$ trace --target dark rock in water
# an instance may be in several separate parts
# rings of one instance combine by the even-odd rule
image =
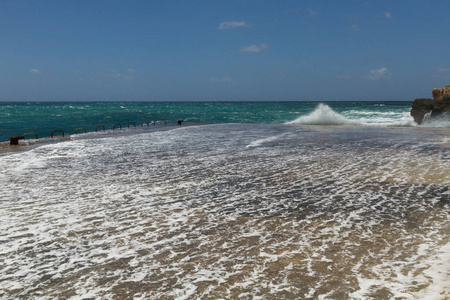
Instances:
[[[20,139],[24,139],[26,137],[22,136],[11,136],[10,139],[10,145],[19,145],[19,141]]]
[[[412,104],[411,115],[416,123],[420,125],[425,120],[429,120],[438,118],[447,117],[450,121],[450,85],[448,85],[442,89],[433,89],[433,92],[432,92],[434,99],[424,98],[419,98],[414,100]]]
[[[433,109],[435,101],[433,99],[425,98],[418,98],[414,100],[412,104],[411,115],[414,119],[415,122],[420,125],[422,122],[426,114],[430,113]]]

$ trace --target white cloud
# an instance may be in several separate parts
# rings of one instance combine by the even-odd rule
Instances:
[[[313,17],[317,15],[317,12],[310,8],[308,8],[307,11],[310,17]]]
[[[383,68],[376,70],[378,69],[374,69],[370,71],[368,77],[367,75],[367,79],[372,80],[376,80],[387,79],[391,77],[391,73],[390,72],[387,68],[383,67]]]
[[[77,69],[74,69],[70,68],[66,70],[70,73],[77,74],[81,75],[83,72],[81,70]]]
[[[434,74],[439,75],[444,75],[449,73],[450,71],[449,69],[445,68],[439,68],[435,70],[434,69]]]
[[[134,77],[128,74],[124,74],[114,69],[109,69],[104,72],[104,75],[107,77],[121,79],[119,80],[129,81],[134,80]],[[130,69],[127,69],[127,73],[133,73],[132,71],[130,72]]]
[[[219,77],[221,78],[215,77],[211,77],[210,80],[210,82],[221,83],[229,83],[233,82],[232,78],[230,77]]]
[[[219,29],[223,30],[228,29],[235,29],[241,27],[249,27],[249,26],[246,22],[242,21],[230,21],[226,22],[223,22],[219,24]]]
[[[41,71],[37,69],[33,68],[28,71],[32,74],[40,75],[41,73]]]
[[[245,52],[254,53],[262,51],[264,49],[268,48],[265,44],[262,44],[258,45],[250,45],[245,47],[241,49],[240,48],[240,52]]]
[[[108,69],[110,70],[106,70],[105,73],[107,76],[116,77],[120,77],[121,75],[118,71],[113,69]]]
[[[390,17],[391,19],[391,13],[390,12],[386,12],[385,11],[384,16],[389,19]]]
[[[437,69],[436,69],[431,72],[432,76],[441,78],[442,79],[446,79],[444,80],[450,79],[450,69],[446,68],[439,68]]]

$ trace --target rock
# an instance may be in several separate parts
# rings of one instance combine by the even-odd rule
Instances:
[[[433,99],[425,98],[419,98],[414,100],[412,104],[411,115],[416,123],[420,125],[424,120],[424,118],[429,119],[433,119],[445,117],[449,117],[448,118],[450,122],[450,85],[446,85],[444,88],[438,89],[436,88],[432,90]]]
[[[450,97],[450,85],[446,85],[444,88],[443,94],[443,98]]]
[[[432,95],[434,100],[441,100],[443,99],[444,89],[434,88],[432,91]]]
[[[434,88],[432,92],[433,98],[435,100],[443,100],[444,96],[450,97],[450,85],[447,85],[443,88]]]
[[[412,104],[411,115],[414,119],[415,122],[420,125],[423,121],[424,117],[427,113],[431,112],[434,106],[434,103],[436,100],[425,98],[418,98],[414,100]]]

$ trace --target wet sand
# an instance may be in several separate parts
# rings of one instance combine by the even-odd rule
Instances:
[[[1,207],[0,266],[0,296],[5,298],[146,299],[422,299],[426,296],[441,299],[449,299],[450,201],[450,151],[445,145],[445,136],[413,129],[254,125],[209,125],[138,134],[74,140],[46,145],[21,153],[0,157],[0,178],[7,188],[0,190]]]

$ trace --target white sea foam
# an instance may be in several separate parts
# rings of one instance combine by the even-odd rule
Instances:
[[[324,104],[319,104],[317,108],[311,113],[305,116],[302,116],[293,121],[287,122],[287,124],[295,124],[316,125],[355,125],[360,124],[358,121],[349,119],[340,114],[339,114],[334,111],[328,106]]]
[[[282,136],[283,135],[278,135],[276,136],[272,136],[267,138],[261,139],[254,141],[253,141],[248,145],[246,146],[247,148],[258,147],[264,144],[265,143],[267,143],[275,141],[281,138]]]
[[[413,119],[408,112],[381,111],[375,110],[351,110],[338,113],[327,105],[323,104],[319,104],[315,110],[308,115],[302,116],[293,121],[287,122],[286,124],[322,125],[341,125],[386,126],[416,126]]]
[[[356,299],[400,297],[407,299],[420,299],[426,296],[449,297],[449,244],[450,150],[442,145],[442,131],[433,136],[433,130],[347,127],[303,128],[292,126],[213,125],[131,135],[81,139],[46,145],[24,152],[0,156],[0,173],[3,185],[0,193],[0,262],[3,269],[0,278],[0,298],[125,298],[148,299],[171,298],[181,299],[202,298],[226,299],[250,297],[254,299],[281,298]]]
[[[424,127],[442,127],[446,128],[450,127],[450,123],[449,119],[447,115],[439,117],[431,118],[430,119],[429,114],[425,115],[424,119],[421,125],[419,126]]]

